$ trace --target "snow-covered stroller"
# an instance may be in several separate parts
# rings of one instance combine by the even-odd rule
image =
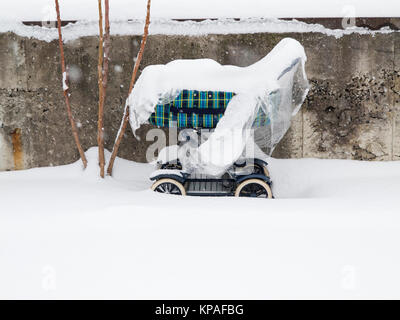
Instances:
[[[290,126],[291,117],[299,111],[308,91],[308,83],[304,68],[306,58],[303,47],[295,40],[286,37],[267,56],[249,67],[222,66],[216,62],[208,59],[190,60],[177,60],[164,65],[149,66],[144,69],[127,102],[130,107],[130,122],[134,133],[143,123],[149,123],[155,126],[180,130],[180,142],[176,145],[163,148],[159,153],[157,160],[157,169],[149,178],[154,181],[151,189],[157,192],[181,195],[257,197],[272,198],[271,180],[265,159],[273,150]]]

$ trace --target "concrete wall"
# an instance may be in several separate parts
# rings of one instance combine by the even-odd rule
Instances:
[[[371,36],[355,34],[344,36],[340,39],[316,33],[298,34],[284,34],[211,35],[198,37],[150,35],[142,66],[168,62],[175,59],[190,58],[212,58],[223,64],[246,66],[266,55],[283,37],[292,37],[300,41],[305,47],[308,58],[307,71],[312,87],[302,110],[294,120],[292,127],[275,151],[274,156],[282,158],[312,157],[372,160],[400,160],[400,33],[394,33]],[[65,106],[61,89],[61,77],[57,41],[47,43],[32,39],[22,38],[11,33],[0,34],[0,170],[66,164],[78,159],[65,111]],[[92,36],[66,43],[66,60],[72,71],[71,100],[74,115],[79,125],[79,134],[85,149],[96,144],[98,90],[97,85],[97,39]],[[128,89],[133,60],[139,48],[140,37],[112,37],[112,56],[109,87],[105,110],[105,138],[106,148],[111,149],[120,121]],[[144,162],[147,145],[143,139],[139,144],[129,129],[121,146],[120,156]],[[139,133],[143,137],[148,128],[144,127]]]

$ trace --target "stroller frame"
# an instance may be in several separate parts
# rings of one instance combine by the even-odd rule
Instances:
[[[272,181],[269,176],[266,162],[259,159],[252,159],[243,163],[235,163],[228,169],[224,175],[219,178],[209,176],[196,173],[190,174],[182,172],[175,174],[171,173],[159,174],[150,178],[154,182],[152,190],[163,193],[170,193],[175,194],[171,189],[162,192],[162,189],[156,189],[163,183],[174,183],[183,187],[184,191],[177,194],[192,196],[239,196],[258,197],[263,195],[267,198],[273,198],[271,187],[272,187]],[[246,190],[238,190],[242,185],[250,183],[262,186],[266,189],[267,193],[262,193],[262,188],[255,189],[252,193],[249,189],[246,196]],[[252,170],[246,170],[249,166],[253,166]]]

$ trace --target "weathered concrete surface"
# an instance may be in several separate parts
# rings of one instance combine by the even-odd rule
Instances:
[[[394,54],[395,71],[397,72],[397,76],[394,80],[394,87],[393,91],[395,92],[394,97],[394,104],[392,120],[393,122],[393,160],[400,160],[400,53],[400,37],[395,37],[394,41],[394,45],[395,55]]]
[[[338,39],[317,33],[309,34],[288,34],[212,35],[199,37],[150,35],[142,66],[168,62],[175,59],[212,58],[223,64],[246,66],[265,56],[283,37],[292,37],[300,41],[305,47],[308,59],[306,68],[312,87],[301,112],[295,117],[291,128],[274,152],[274,156],[284,158],[312,157],[372,160],[400,160],[400,33],[383,34],[374,36],[352,34]],[[19,37],[10,33],[0,35],[0,170],[15,169],[13,135],[16,129],[20,129],[24,168],[70,163],[79,158],[71,135],[61,88],[61,76],[57,41],[47,43]],[[71,75],[71,102],[74,115],[79,127],[79,133],[84,149],[96,145],[97,115],[97,39],[92,36],[66,43],[66,59]],[[119,126],[127,93],[134,58],[138,52],[140,37],[112,37],[110,77],[105,110],[105,138],[106,148],[111,149]],[[152,142],[145,142],[145,136],[148,126],[139,130],[140,144],[128,129],[120,149],[120,156],[144,162],[146,148]]]
[[[333,158],[331,157],[373,160],[393,160],[393,131],[394,101],[396,94],[392,86],[399,76],[394,67],[394,34],[383,36],[379,35],[374,37],[356,35],[343,37],[335,43],[326,44],[331,52],[335,52],[335,60],[331,62],[334,67],[327,75],[320,67],[317,72],[328,77],[324,78],[315,76],[312,69],[309,74],[313,85],[305,106],[306,111],[304,120],[305,140],[312,143],[305,143],[303,156]],[[321,53],[325,55],[330,53],[322,49]]]

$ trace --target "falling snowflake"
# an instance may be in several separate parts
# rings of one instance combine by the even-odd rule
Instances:
[[[118,73],[120,73],[124,70],[123,69],[120,65],[115,65],[114,67],[114,71]]]

